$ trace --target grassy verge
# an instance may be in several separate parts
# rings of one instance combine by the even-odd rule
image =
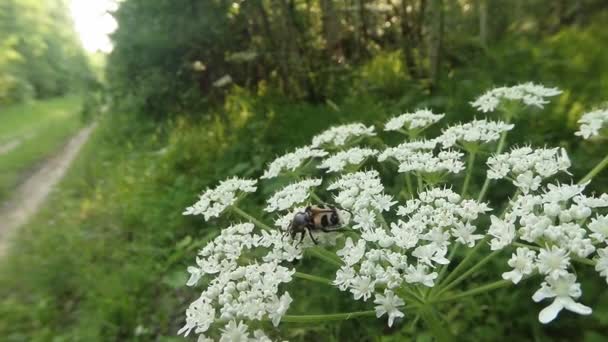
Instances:
[[[0,110],[0,146],[12,145],[13,146],[0,156],[0,201],[6,198],[27,172],[58,149],[81,125],[79,118],[81,101],[79,97],[73,96],[69,97],[35,102],[7,107]]]

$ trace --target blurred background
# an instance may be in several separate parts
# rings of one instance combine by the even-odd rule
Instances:
[[[577,180],[601,160],[606,151],[604,142],[584,142],[574,135],[580,115],[608,101],[608,3],[604,0],[124,0],[0,0],[0,339],[4,341],[183,341],[175,333],[183,325],[185,308],[198,294],[185,286],[187,265],[193,262],[197,250],[230,221],[230,217],[207,223],[181,214],[201,190],[228,176],[259,177],[267,162],[295,147],[308,144],[312,136],[333,125],[358,121],[379,126],[390,116],[425,107],[446,115],[447,122],[467,121],[478,115],[468,103],[489,88],[531,81],[564,90],[546,109],[525,111],[508,143],[567,148],[573,162],[572,173]],[[582,269],[583,303],[594,307],[593,316],[585,317],[563,312],[551,325],[539,325],[536,315],[543,306],[530,301],[537,283],[497,291],[446,307],[443,311],[451,329],[467,340],[605,341],[608,335],[608,296],[605,283],[590,270]],[[431,341],[425,328],[406,319],[389,330],[377,319],[311,325],[281,325],[276,336],[298,341]],[[365,303],[353,303],[347,293],[293,283],[291,313],[330,313],[366,309]],[[470,279],[469,285],[499,278],[507,259],[495,259],[495,274],[481,274]],[[493,185],[489,200],[497,204],[513,192],[507,182]],[[265,185],[248,203],[252,208],[289,179]],[[596,178],[589,191],[607,192],[608,174]],[[313,273],[324,270],[318,261],[304,259],[301,266]],[[485,170],[480,167],[476,178],[483,180]]]

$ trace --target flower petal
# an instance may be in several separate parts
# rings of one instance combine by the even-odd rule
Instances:
[[[561,300],[555,300],[552,304],[542,310],[539,314],[539,321],[544,324],[546,324],[550,322],[557,317],[558,314],[564,307]]]

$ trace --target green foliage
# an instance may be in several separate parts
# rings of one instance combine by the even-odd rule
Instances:
[[[64,95],[79,88],[87,78],[92,77],[87,60],[72,27],[72,22],[69,14],[67,1],[63,0],[40,1],[32,0],[4,0],[0,5],[0,104],[21,102],[35,98],[40,99]]]
[[[76,95],[68,97],[42,101],[35,101],[24,104],[9,106],[0,110],[0,146],[8,147],[5,153],[0,154],[0,201],[7,198],[10,193],[23,179],[27,175],[42,162],[56,152],[81,125],[79,114],[82,99]]]

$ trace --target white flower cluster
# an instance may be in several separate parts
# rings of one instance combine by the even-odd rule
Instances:
[[[373,222],[362,232],[361,237],[355,243],[351,238],[347,239],[342,249],[337,252],[345,264],[337,273],[334,284],[344,291],[349,290],[356,299],[367,300],[374,295],[378,317],[385,314],[389,315],[389,326],[393,324],[394,319],[403,315],[397,308],[405,303],[394,293],[404,282],[432,287],[438,275],[434,270],[437,264],[444,265],[450,262],[445,256],[451,243],[455,241],[471,247],[484,235],[475,234],[476,227],[471,223],[489,209],[486,204],[470,200],[463,200],[460,196],[449,189],[434,188],[420,194],[419,199],[410,200],[403,206],[399,207],[397,214],[403,217],[389,227]],[[374,206],[373,201],[366,206]]]
[[[291,184],[276,192],[271,198],[267,200],[268,205],[264,210],[268,212],[280,211],[288,209],[295,205],[305,201],[310,197],[311,188],[321,185],[322,181],[321,179],[304,179],[304,180]]]
[[[532,149],[531,147],[523,147],[513,149],[509,152],[490,157],[487,162],[489,169],[487,174],[489,179],[497,179],[506,178],[510,175],[513,179],[513,183],[525,194],[531,190],[534,191],[538,189],[541,184],[542,179],[547,178],[556,174],[560,171],[567,171],[571,164],[565,149],[561,148],[553,148],[549,149],[545,148]]]
[[[375,136],[374,126],[367,127],[360,123],[352,123],[354,124],[349,124],[333,127],[314,137],[312,141],[312,147],[317,148],[323,145],[328,144],[334,146],[341,146],[347,143],[348,140],[354,137],[369,136]]]
[[[443,131],[442,135],[438,139],[444,147],[452,147],[458,142],[466,144],[467,143],[488,143],[498,140],[503,132],[510,131],[514,126],[513,124],[509,124],[499,121],[490,121],[483,119],[485,120],[476,120],[462,124],[452,126]]]
[[[268,167],[260,178],[264,179],[268,179],[276,177],[283,171],[286,170],[293,171],[300,167],[303,161],[313,158],[326,156],[328,153],[320,149],[313,148],[309,146],[305,146],[297,149],[293,152],[289,153],[277,158],[272,162],[270,163]]]
[[[392,205],[396,203],[390,195],[384,194],[384,188],[379,177],[379,173],[374,170],[345,174],[334,183],[328,186],[326,190],[340,190],[339,194],[335,197],[335,201],[343,208],[352,212],[354,216],[353,220],[355,223],[354,228],[362,229],[364,230],[373,228],[376,222],[383,211],[388,211]]]
[[[239,192],[255,192],[256,188],[257,180],[240,179],[235,177],[224,180],[214,189],[207,189],[203,194],[199,196],[199,200],[194,204],[186,209],[183,213],[183,215],[203,215],[206,221],[213,217],[217,217],[228,207],[232,205],[237,201]]]
[[[579,130],[574,135],[581,136],[585,139],[600,135],[601,130],[608,122],[608,108],[589,112],[584,114],[577,122],[581,124]]]
[[[514,101],[522,101],[525,105],[543,108],[543,105],[547,103],[546,97],[551,97],[561,94],[560,90],[556,88],[549,88],[532,83],[526,83],[510,87],[500,87],[492,89],[481,96],[471,103],[473,107],[482,112],[490,112],[495,110],[503,99]]]
[[[421,129],[431,125],[437,122],[443,118],[446,114],[434,114],[431,110],[427,109],[416,110],[414,113],[406,113],[392,118],[386,122],[384,130],[387,131],[397,131],[405,127],[408,130]]]
[[[581,314],[591,314],[591,309],[573,301],[581,295],[580,286],[576,281],[575,275],[569,272],[572,258],[587,258],[597,250],[598,257],[596,269],[603,277],[608,275],[608,261],[606,257],[606,249],[598,249],[598,244],[606,247],[608,240],[608,220],[606,216],[598,215],[589,221],[595,208],[608,207],[608,194],[597,197],[588,197],[582,194],[586,184],[578,185],[559,185],[549,184],[544,193],[523,195],[511,201],[511,208],[502,220],[492,215],[492,223],[488,232],[492,237],[491,250],[499,250],[513,243],[518,237],[525,242],[538,246],[539,252],[523,247],[518,248],[508,263],[514,270],[503,273],[503,278],[510,280],[516,284],[524,277],[539,273],[545,276],[545,281],[533,297],[534,301],[555,297],[554,302],[539,313],[539,320],[544,324],[554,319],[562,308]]]
[[[186,325],[177,333],[187,335],[193,330],[203,336],[216,321],[232,320],[222,331],[222,340],[226,340],[226,336],[247,335],[247,325],[235,322],[242,319],[255,320],[270,319],[276,327],[292,301],[289,293],[285,292],[279,296],[279,284],[290,282],[294,271],[278,264],[283,261],[302,257],[301,250],[297,251],[288,243],[283,243],[279,232],[267,233],[260,235],[253,234],[254,224],[244,223],[231,226],[223,230],[220,235],[202,249],[197,258],[197,266],[187,267],[191,276],[186,285],[195,286],[202,277],[211,277],[206,288],[198,299],[191,304],[186,312]],[[241,265],[248,251],[252,252],[255,248],[257,253],[252,255],[259,255],[258,249],[269,251],[262,259],[265,263],[251,262],[246,265]],[[262,337],[262,331],[253,334]]]
[[[387,148],[379,154],[378,160],[382,162],[392,157],[399,165],[398,172],[441,173],[445,172],[458,173],[464,169],[464,164],[461,159],[464,153],[452,150],[440,150],[436,154],[434,150],[440,140],[440,138],[428,140],[420,140],[403,143],[395,147],[391,147]]]
[[[378,153],[375,149],[355,147],[348,150],[342,151],[330,156],[322,161],[318,168],[324,169],[328,169],[327,172],[338,172],[342,171],[349,165],[358,165],[362,163],[366,159],[372,156],[374,156]]]

